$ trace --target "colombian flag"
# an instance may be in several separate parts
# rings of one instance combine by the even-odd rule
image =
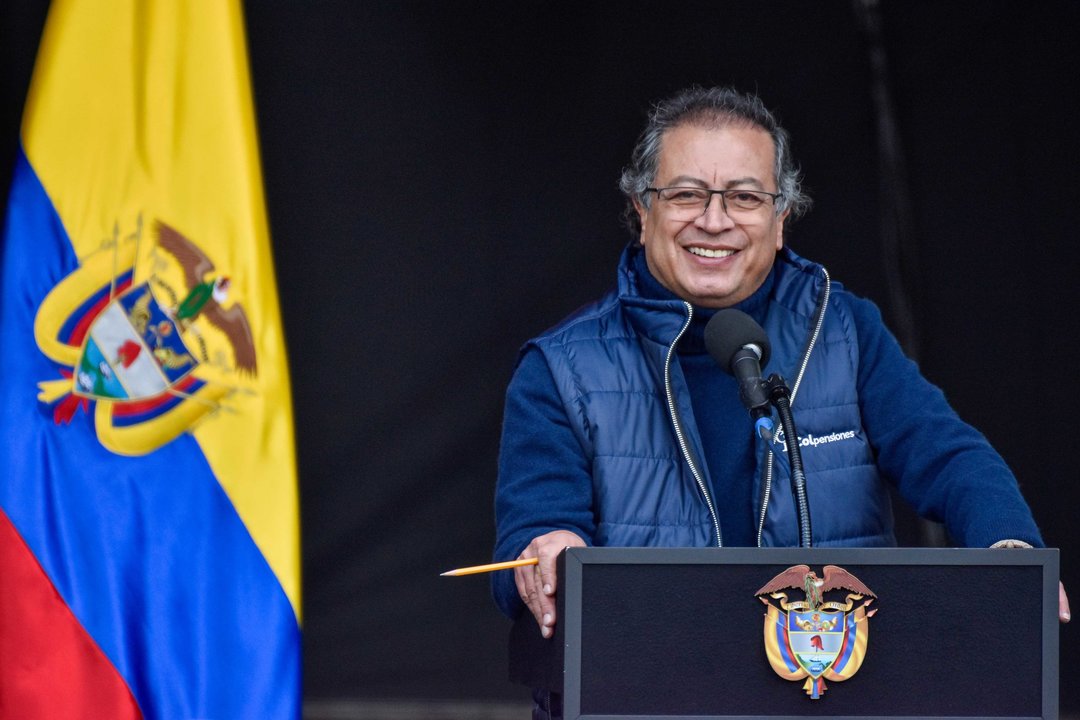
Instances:
[[[296,718],[300,708],[300,600],[298,512],[290,393],[264,206],[240,1],[54,0],[40,48],[0,245],[0,718],[40,718]]]

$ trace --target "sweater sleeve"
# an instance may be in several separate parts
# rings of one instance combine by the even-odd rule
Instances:
[[[500,561],[515,559],[533,538],[554,530],[570,530],[591,546],[595,528],[593,509],[591,465],[572,429],[549,367],[542,353],[531,346],[523,355],[507,389],[495,498],[496,541],[493,559]],[[516,617],[523,607],[515,586],[513,572],[501,571],[492,574],[492,592],[497,605],[510,618]]]
[[[1011,470],[982,434],[961,420],[948,403],[942,391],[923,377],[916,364],[905,356],[896,339],[885,326],[875,304],[844,292],[842,296],[851,312],[857,330],[860,355],[858,389],[863,422],[882,474],[896,484],[901,494],[920,516],[944,523],[953,540],[962,547],[986,547],[1002,539],[1019,539],[1041,548],[1043,540]]]

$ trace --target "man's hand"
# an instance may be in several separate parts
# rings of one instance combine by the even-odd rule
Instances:
[[[1059,621],[1062,623],[1068,623],[1071,619],[1071,613],[1068,598],[1064,588],[1063,583],[1059,581]],[[1032,548],[1032,545],[1024,541],[1009,539],[996,542],[989,547],[994,548]]]
[[[559,530],[551,532],[533,539],[518,557],[523,559],[538,558],[538,565],[515,568],[515,581],[520,596],[536,620],[544,638],[552,637],[556,619],[555,596],[557,591],[556,560],[559,553],[567,547],[585,547],[585,542],[573,532]]]

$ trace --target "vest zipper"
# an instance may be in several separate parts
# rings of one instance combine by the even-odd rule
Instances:
[[[717,513],[707,487],[690,452],[677,412],[671,386],[670,368],[676,345],[689,327],[691,323],[693,312],[691,303],[684,302],[687,312],[687,317],[683,326],[668,348],[664,369],[664,381],[666,397],[669,412],[680,449],[705,500],[714,526],[717,547],[722,547],[722,538]]]
[[[791,405],[793,406],[812,351],[817,341],[823,324],[825,313],[831,295],[831,279],[826,269],[821,265],[821,270],[824,276],[825,283],[815,325],[798,371],[794,384],[791,389]],[[757,546],[761,548],[762,542],[763,530],[770,497],[774,455],[771,449],[767,449],[763,499],[759,516],[759,524],[757,536]],[[785,437],[786,443],[792,440]],[[797,437],[794,442],[799,442]]]

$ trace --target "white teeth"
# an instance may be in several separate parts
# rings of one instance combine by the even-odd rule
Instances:
[[[697,247],[689,247],[688,250],[693,254],[709,258],[720,258],[727,257],[734,254],[736,250],[714,250]]]

